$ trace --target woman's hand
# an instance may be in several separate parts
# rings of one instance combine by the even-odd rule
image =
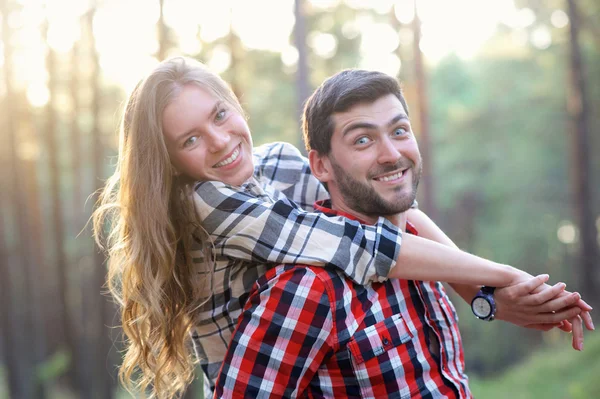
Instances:
[[[523,327],[546,331],[556,327],[566,332],[573,332],[572,344],[574,349],[583,350],[583,328],[581,324],[585,323],[587,330],[594,330],[592,319],[589,312],[592,308],[582,299],[579,294],[565,291],[565,283],[558,283],[552,286],[546,285],[549,275],[545,274],[533,277],[523,273],[513,284],[507,287],[495,289],[495,298],[497,306],[496,318],[510,322]]]

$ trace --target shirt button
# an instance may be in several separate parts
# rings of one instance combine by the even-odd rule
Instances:
[[[387,346],[389,344],[389,340],[387,338],[383,338],[383,339],[382,341],[383,345]]]

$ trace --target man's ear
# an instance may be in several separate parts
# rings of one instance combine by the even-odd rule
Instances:
[[[333,172],[332,168],[331,163],[327,155],[322,155],[315,150],[310,150],[308,156],[311,170],[313,174],[319,180],[323,183],[328,183],[333,177]]]

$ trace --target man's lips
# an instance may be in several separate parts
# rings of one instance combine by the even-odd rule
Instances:
[[[406,171],[408,171],[408,167],[407,169],[398,170],[382,175],[373,178],[374,180],[384,182],[388,182],[392,181],[399,180],[406,175]]]
[[[217,163],[212,167],[215,168],[219,168],[227,166],[233,163],[233,162],[237,160],[240,155],[241,151],[241,146],[239,143],[231,152],[224,157]]]

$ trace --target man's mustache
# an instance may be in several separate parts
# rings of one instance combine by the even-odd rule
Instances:
[[[387,165],[381,166],[374,170],[370,171],[369,178],[373,178],[380,175],[392,172],[399,170],[402,170],[410,168],[414,168],[414,162],[407,158],[401,158],[398,162],[392,165]]]

